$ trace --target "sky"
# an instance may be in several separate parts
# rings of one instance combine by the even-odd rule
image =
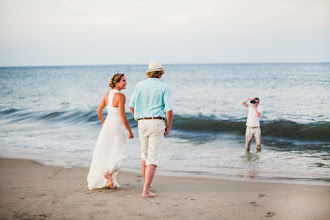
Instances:
[[[168,0],[164,1],[148,0],[123,0],[119,1],[103,0],[0,0],[0,66],[36,66],[59,65],[101,65],[124,64],[145,64],[156,60],[166,64],[189,63],[229,63],[330,62],[330,0],[187,0]]]

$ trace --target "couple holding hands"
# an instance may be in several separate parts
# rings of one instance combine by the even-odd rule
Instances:
[[[146,74],[148,79],[140,82],[136,85],[129,104],[130,109],[135,118],[138,122],[138,129],[141,147],[141,156],[142,160],[141,165],[144,182],[142,197],[154,197],[158,195],[150,191],[150,186],[153,179],[156,168],[158,164],[164,140],[164,136],[169,134],[172,125],[173,113],[171,97],[171,90],[168,85],[160,81],[160,79],[164,73],[164,70],[159,62],[151,62]],[[133,138],[134,136],[127,119],[125,111],[126,96],[120,92],[127,84],[125,76],[121,73],[116,73],[111,79],[109,85],[112,89],[105,94],[97,110],[98,116],[102,124],[102,128],[98,137],[94,150],[90,169],[87,177],[88,187],[90,190],[103,187],[116,188],[120,187],[116,179],[118,172],[121,167],[127,160],[127,154],[128,138]],[[108,115],[104,121],[103,109],[107,106]]]

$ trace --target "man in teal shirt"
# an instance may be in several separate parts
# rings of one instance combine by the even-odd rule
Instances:
[[[141,164],[144,181],[144,187],[142,197],[154,197],[158,195],[150,191],[150,186],[157,166],[159,162],[160,155],[164,140],[164,135],[168,135],[172,127],[173,111],[171,100],[171,90],[169,86],[161,81],[160,79],[164,73],[164,70],[159,62],[151,62],[146,74],[149,78],[138,83],[135,88],[129,105],[134,117],[138,122],[138,127],[141,146],[141,154],[142,162]]]

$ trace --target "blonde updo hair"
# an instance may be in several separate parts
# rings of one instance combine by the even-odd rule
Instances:
[[[116,83],[119,82],[120,82],[121,78],[125,75],[122,73],[116,73],[116,74],[112,76],[111,80],[109,82],[109,88],[110,86],[113,90],[116,86]]]
[[[161,71],[148,71],[146,74],[148,78],[158,78],[162,77],[162,75],[166,72],[163,70],[159,70]]]

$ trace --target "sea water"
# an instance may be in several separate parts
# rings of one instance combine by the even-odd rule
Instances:
[[[256,179],[276,181],[316,183],[329,184],[330,178],[330,63],[297,63],[279,64],[164,64],[165,73],[161,80],[171,86],[174,112],[173,128],[166,138],[157,172],[167,175],[192,176],[204,176],[218,178],[234,178],[247,180]],[[70,166],[89,166],[94,148],[101,126],[96,110],[105,93],[109,90],[108,82],[113,74],[120,72],[125,74],[128,83],[122,92],[127,96],[127,116],[136,138],[129,140],[129,158],[122,170],[140,172],[140,151],[137,124],[128,108],[128,103],[135,85],[146,78],[147,65],[112,65],[110,66],[66,66],[44,67],[0,67],[0,157],[33,159],[47,165]],[[240,102],[249,97],[258,97],[265,113],[260,117],[262,134],[262,152],[255,154],[255,143],[252,142],[250,155],[245,153],[245,124],[248,110]]]

